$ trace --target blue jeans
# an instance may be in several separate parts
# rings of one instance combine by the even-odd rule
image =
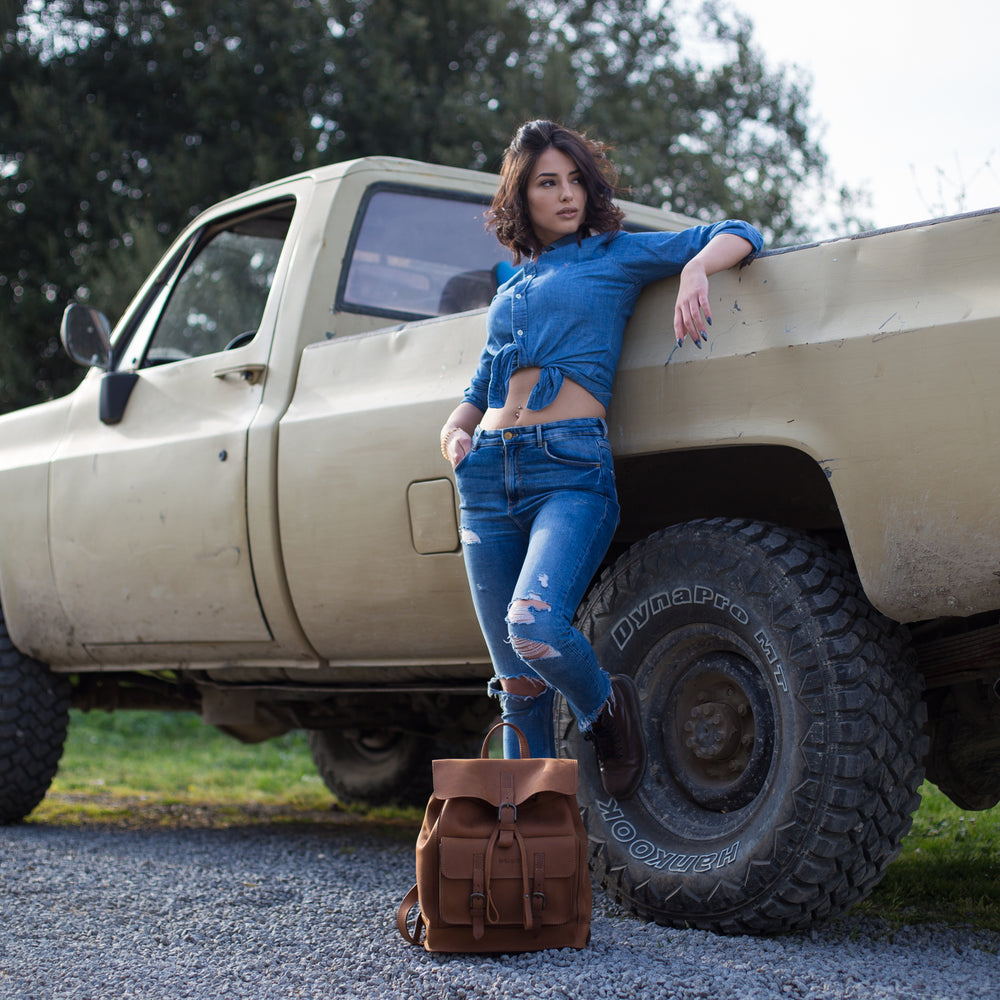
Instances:
[[[517,725],[526,735],[533,757],[555,756],[552,704],[555,689],[564,696],[582,731],[588,730],[610,695],[610,680],[584,636],[572,626],[574,614],[611,541],[620,516],[611,453],[604,421],[596,417],[497,430],[476,429],[470,451],[454,469],[461,499],[461,540],[474,603],[496,674],[488,688],[500,701],[502,718]],[[536,697],[503,692],[501,680],[514,677],[541,680],[546,688]],[[504,730],[504,756],[518,756],[516,735]]]

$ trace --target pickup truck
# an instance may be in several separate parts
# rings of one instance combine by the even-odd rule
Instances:
[[[595,878],[633,913],[664,923],[738,933],[801,929],[847,909],[877,884],[909,828],[925,775],[964,809],[990,809],[1000,798],[1000,397],[995,384],[1000,365],[1000,209],[764,253],[749,265],[712,278],[712,337],[704,350],[672,344],[673,278],[646,288],[628,328],[608,421],[623,513],[612,548],[578,615],[608,671],[630,673],[639,689],[650,763],[639,791],[626,803],[610,799],[565,706],[556,705],[560,753],[577,757]],[[429,759],[466,753],[497,711],[484,692],[491,668],[474,615],[459,544],[455,482],[438,448],[438,429],[468,383],[485,338],[485,308],[510,261],[482,223],[495,177],[378,156],[314,170],[232,198],[206,211],[178,237],[114,328],[91,304],[68,305],[61,332],[67,351],[90,370],[70,395],[0,417],[0,822],[19,822],[45,795],[59,762],[70,709],[182,709],[249,743],[303,728],[322,779],[341,800],[418,802],[428,793]],[[629,227],[678,229],[693,220],[626,202]]]

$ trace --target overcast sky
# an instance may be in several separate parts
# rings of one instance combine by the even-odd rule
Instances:
[[[754,37],[770,65],[796,63],[813,75],[812,108],[826,126],[820,137],[836,181],[869,190],[872,204],[867,214],[879,228],[1000,204],[1000,4],[995,0],[846,0],[818,4],[794,0],[731,0],[755,25]]]

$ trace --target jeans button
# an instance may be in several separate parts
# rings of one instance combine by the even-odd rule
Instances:
[[[505,440],[512,440],[515,434],[511,431],[506,431],[503,436]]]

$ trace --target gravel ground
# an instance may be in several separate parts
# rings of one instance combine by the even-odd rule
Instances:
[[[126,998],[340,998],[508,998],[596,1000],[600,998],[838,998],[941,998],[1000,997],[1000,935],[920,926],[895,931],[852,916],[809,934],[764,939],[668,929],[627,918],[597,893],[590,948],[503,957],[430,955],[403,942],[395,927],[395,906],[413,880],[413,831],[327,823],[310,826],[246,826],[221,829],[130,829],[28,825],[0,830],[0,997],[44,1000]]]

